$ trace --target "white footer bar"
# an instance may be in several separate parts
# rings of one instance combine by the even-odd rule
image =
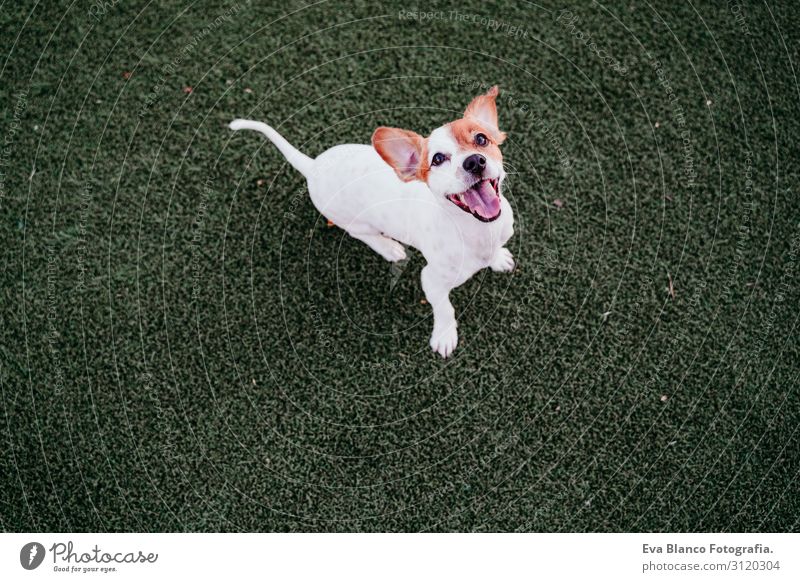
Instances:
[[[800,534],[41,534],[0,534],[0,580],[175,580],[190,576],[225,580],[254,579],[285,581],[293,580],[404,581],[415,580],[500,581],[609,580],[618,581],[721,580],[800,580]]]

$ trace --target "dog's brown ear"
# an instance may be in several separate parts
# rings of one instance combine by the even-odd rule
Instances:
[[[425,140],[419,135],[412,131],[396,128],[380,127],[373,132],[372,141],[373,146],[378,153],[395,171],[401,180],[408,182],[419,178],[420,170],[424,162],[424,156]]]
[[[495,131],[499,134],[503,134],[499,130],[497,109],[496,104],[496,99],[499,94],[499,87],[495,84],[486,94],[475,97],[470,103],[465,110],[464,117],[474,119],[486,127]]]

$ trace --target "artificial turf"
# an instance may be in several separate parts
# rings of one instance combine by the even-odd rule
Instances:
[[[2,3],[1,139],[2,321],[0,352],[0,528],[7,531],[418,531],[710,531],[797,531],[800,527],[800,400],[798,396],[798,275],[800,264],[798,17],[792,3],[630,2],[563,4],[461,1],[419,7],[400,2],[26,2]],[[236,116],[266,120],[310,156],[345,142],[367,143],[375,126],[394,125],[425,133],[458,116],[471,97],[497,82],[501,128],[507,132],[505,193],[515,209],[516,231],[509,245],[520,266],[512,276],[483,271],[453,293],[462,339],[454,358],[444,361],[429,350],[430,307],[421,301],[419,252],[394,267],[321,217],[307,197],[304,181],[259,134],[230,132],[225,125]]]

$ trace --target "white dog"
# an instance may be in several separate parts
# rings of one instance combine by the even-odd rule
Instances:
[[[430,344],[433,350],[447,358],[458,344],[457,324],[449,293],[486,266],[496,271],[511,272],[515,266],[512,255],[504,246],[513,233],[513,214],[509,203],[501,193],[505,175],[499,146],[506,137],[498,128],[496,98],[499,92],[496,86],[469,104],[462,118],[435,129],[427,139],[411,131],[385,127],[377,128],[372,137],[372,146],[351,144],[335,146],[313,159],[298,151],[272,128],[261,122],[237,119],[230,124],[231,130],[252,129],[262,133],[273,142],[291,164],[306,177],[311,199],[320,213],[389,261],[399,261],[406,257],[404,244],[420,249],[427,262],[421,273],[422,289],[433,310],[434,322]]]

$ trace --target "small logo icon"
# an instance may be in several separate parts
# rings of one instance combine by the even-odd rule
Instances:
[[[43,562],[45,555],[45,549],[43,545],[37,542],[30,542],[23,546],[20,552],[20,562],[23,568],[27,570],[32,570],[38,567]]]

